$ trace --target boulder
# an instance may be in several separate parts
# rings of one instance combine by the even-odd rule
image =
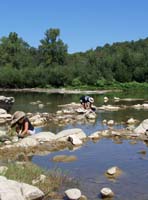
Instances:
[[[35,134],[29,137],[35,139],[39,142],[48,142],[56,139],[56,135],[54,133],[50,132],[42,132]]]
[[[73,135],[77,136],[80,140],[86,138],[86,134],[84,133],[82,129],[76,128],[72,129],[64,130],[58,133],[55,138],[56,138],[57,141],[67,141],[69,137],[69,136]]]
[[[14,200],[12,199],[19,200],[31,200],[40,199],[44,197],[44,193],[39,189],[36,187],[25,183],[21,183],[13,180],[9,180],[5,177],[4,176],[0,176],[0,199],[3,200]]]
[[[142,121],[139,126],[134,129],[134,133],[137,134],[146,134],[146,133],[148,130],[148,119],[146,119]]]
[[[75,135],[70,135],[68,138],[68,142],[69,140],[72,144],[77,146],[78,144],[78,146],[81,145],[82,145],[82,141]]]
[[[14,144],[14,146],[19,147],[26,147],[24,148],[37,146],[39,145],[39,143],[36,139],[32,138],[30,137],[32,136],[28,136],[28,137],[21,139],[18,143]]]

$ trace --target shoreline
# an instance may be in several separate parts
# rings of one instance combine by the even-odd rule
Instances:
[[[83,94],[81,93],[86,94],[104,94],[110,92],[119,92],[122,91],[118,89],[110,90],[81,90],[77,89],[71,90],[63,88],[61,89],[52,89],[36,88],[30,88],[18,89],[14,89],[0,88],[0,92],[4,91],[17,92],[39,92],[50,93],[65,94]]]

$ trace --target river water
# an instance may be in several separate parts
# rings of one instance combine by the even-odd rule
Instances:
[[[114,200],[148,200],[148,154],[147,156],[148,148],[146,143],[140,141],[134,144],[133,144],[131,140],[123,140],[117,143],[115,140],[109,139],[103,139],[95,142],[90,141],[80,148],[76,150],[65,150],[60,152],[56,152],[45,155],[36,155],[32,157],[32,161],[41,167],[48,170],[53,169],[57,169],[59,168],[73,177],[80,183],[79,187],[84,195],[85,195],[91,200],[95,200],[100,199],[100,190],[104,187],[108,187],[112,189],[115,194]],[[12,96],[16,99],[12,109],[8,112],[13,113],[17,110],[21,110],[25,112],[43,112],[54,113],[61,108],[57,106],[73,102],[79,102],[79,99],[82,94],[58,94],[36,93],[8,92],[0,92],[0,95]],[[43,131],[49,131],[55,133],[55,134],[62,130],[72,128],[80,128],[88,135],[96,131],[108,128],[102,124],[102,120],[108,120],[112,119],[120,124],[114,128],[123,128],[123,125],[119,125],[123,122],[132,117],[141,121],[148,118],[148,110],[137,110],[132,108],[123,110],[111,112],[112,111],[97,111],[97,117],[95,123],[83,124],[74,124],[61,127],[54,126],[50,123],[45,127],[41,127],[37,129],[38,132]],[[110,101],[105,104],[116,105],[130,105],[141,104],[148,101],[148,95],[147,91],[141,91],[120,92],[116,93],[96,94],[90,95],[94,97],[96,107],[100,106],[104,104],[104,97],[107,96]],[[109,180],[104,174],[106,170],[113,166],[117,166],[124,172],[115,180]],[[60,154],[73,155],[77,157],[76,161],[68,163],[57,163],[52,161],[52,158],[56,155],[62,155]],[[130,101],[122,101],[115,103],[113,99],[114,96],[122,98],[138,98],[138,100]],[[36,101],[40,101],[45,105],[42,109],[37,106],[30,103]],[[146,152],[143,154],[139,152]]]

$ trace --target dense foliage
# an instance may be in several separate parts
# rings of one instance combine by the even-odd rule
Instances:
[[[80,87],[84,86],[87,87],[91,86],[98,87],[102,87],[105,85],[124,84],[130,82],[148,83],[148,38],[129,42],[115,43],[111,45],[107,44],[102,47],[98,47],[94,50],[91,49],[83,53],[79,52],[72,54],[68,54],[68,47],[60,38],[60,29],[48,29],[45,33],[45,37],[40,40],[40,44],[38,48],[32,47],[28,44],[14,32],[12,32],[6,37],[2,37],[0,40],[0,87],[11,88],[40,87]]]

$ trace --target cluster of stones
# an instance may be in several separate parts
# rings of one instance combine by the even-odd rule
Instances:
[[[1,103],[8,104],[13,104],[15,101],[14,97],[12,97],[0,96],[0,105]]]
[[[12,97],[0,96],[0,108],[3,108],[7,110],[10,110],[12,106],[15,101],[14,97]]]
[[[96,113],[91,110],[86,110],[81,107],[80,104],[72,103],[71,104],[61,105],[58,106],[62,108],[55,113],[45,113],[47,112],[41,113],[33,113],[35,114],[30,113],[26,113],[30,119],[34,126],[42,126],[50,122],[57,124],[59,126],[63,126],[67,124],[78,123],[85,123],[94,122],[96,118]],[[96,107],[96,110],[119,111],[118,110],[129,108],[129,106],[122,105],[122,106],[103,105],[100,107]],[[8,122],[11,121],[12,117],[10,114],[8,114],[6,110],[2,109],[0,109],[0,125]],[[148,109],[148,105],[147,103],[143,103],[145,104],[132,105],[131,108],[140,109]],[[36,105],[36,104],[40,107],[38,108],[42,108],[45,106],[39,101],[35,102],[31,102],[32,105]],[[5,97],[1,96],[0,99],[4,99],[8,101],[8,98],[10,98],[12,103],[14,101],[13,98],[14,97]],[[115,98],[119,100],[121,99],[116,98],[118,97]]]
[[[58,125],[58,126],[62,126],[70,123],[83,122],[81,123],[87,122],[90,120],[95,120],[96,116],[96,113],[91,111],[92,110],[87,110],[80,108],[80,106],[79,104],[75,104],[71,103],[69,108],[64,108],[60,110],[55,113],[46,113],[48,112],[40,113],[26,113],[31,122],[34,126],[43,126],[51,122]],[[12,115],[7,113],[8,112],[4,109],[0,108],[0,126],[5,125],[9,125],[12,119]],[[39,102],[36,102],[38,105],[42,106],[44,105]],[[31,104],[35,104],[35,101],[34,103]]]
[[[70,123],[87,123],[94,122],[96,118],[96,113],[91,110],[86,110],[81,107],[80,104],[72,103],[71,104],[61,105],[58,106],[62,109],[59,110],[55,113],[34,113],[36,114],[30,113],[26,113],[29,118],[31,122],[34,126],[43,126],[50,122],[54,123],[58,126],[63,126]],[[127,124],[127,128],[122,130],[114,130],[114,126],[117,123],[113,120],[103,120],[102,123],[107,125],[108,129],[107,130],[99,131],[90,135],[89,138],[113,137],[125,138],[129,139],[135,137],[138,139],[143,140],[147,139],[147,120],[141,123],[143,125],[139,125],[136,129],[135,126],[139,121],[135,119],[131,118],[124,122]],[[7,111],[3,109],[0,109],[0,126],[5,124],[9,130],[9,126],[12,119],[12,115],[7,113]],[[117,106],[113,106],[107,105],[109,106],[103,106],[100,108],[95,108],[98,109],[105,109],[113,111],[118,110]],[[1,130],[1,128],[0,129],[0,137],[4,135],[6,135],[6,130]],[[39,106],[41,103],[40,101],[36,102]],[[9,141],[6,141],[6,144],[12,143]],[[16,139],[12,140],[11,141],[15,141]]]

